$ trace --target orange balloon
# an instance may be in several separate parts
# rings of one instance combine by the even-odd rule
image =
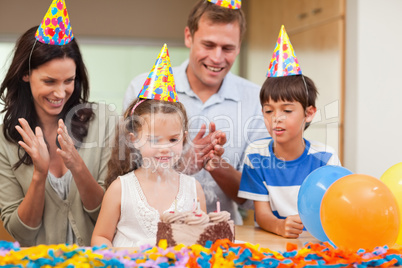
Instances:
[[[393,246],[398,236],[400,223],[399,213],[397,201],[388,187],[380,180],[368,175],[356,174],[352,174],[341,178],[334,182],[327,190],[323,197],[321,204],[320,215],[322,226],[326,235],[338,248],[356,251],[359,249],[373,250],[375,247],[384,245]]]

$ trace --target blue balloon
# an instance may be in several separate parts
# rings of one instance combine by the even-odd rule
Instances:
[[[155,95],[156,94],[162,94],[163,93],[163,89],[160,87],[156,88],[154,90]]]
[[[51,10],[51,12],[53,16],[57,14],[58,10],[56,7],[53,7]]]
[[[298,203],[297,201],[299,215],[304,226],[314,237],[321,241],[330,241],[324,231],[321,223],[320,212],[321,202],[324,195],[328,188],[337,180],[347,175],[353,174],[350,170],[340,166],[327,165],[319,168],[311,172],[305,179],[300,188],[298,195]]]

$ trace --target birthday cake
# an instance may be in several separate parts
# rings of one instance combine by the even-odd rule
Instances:
[[[159,223],[158,224],[158,228],[156,240],[158,242],[164,238],[167,242],[167,246],[174,246],[178,244],[190,245],[197,244],[204,246],[208,240],[213,242],[219,239],[227,239],[233,242],[235,237],[234,222],[230,218],[230,213],[226,211],[214,212],[207,214],[199,210],[200,211],[176,212],[166,213],[162,215]]]

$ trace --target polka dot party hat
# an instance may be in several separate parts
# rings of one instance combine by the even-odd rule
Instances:
[[[287,34],[284,26],[282,25],[276,45],[272,57],[267,73],[267,77],[280,77],[294,75],[301,75],[302,72],[295,54],[294,50]]]
[[[174,102],[178,101],[172,69],[169,56],[168,49],[166,44],[164,44],[153,67],[150,72],[137,98],[146,99],[151,99],[162,100],[170,102]]]
[[[207,0],[212,3],[213,3],[222,7],[233,9],[240,9],[241,7],[241,0]]]
[[[34,37],[40,42],[46,44],[57,45],[61,45],[68,44],[74,38],[68,14],[65,2],[65,0],[53,0]]]

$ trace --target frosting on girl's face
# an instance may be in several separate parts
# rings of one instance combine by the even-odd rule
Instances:
[[[172,169],[180,158],[183,150],[183,142],[184,134],[181,117],[177,114],[169,114],[157,113],[155,114],[149,114],[144,116],[145,120],[137,139],[134,143],[134,145],[141,153],[143,161],[142,168],[150,168],[154,171],[165,169]]]

